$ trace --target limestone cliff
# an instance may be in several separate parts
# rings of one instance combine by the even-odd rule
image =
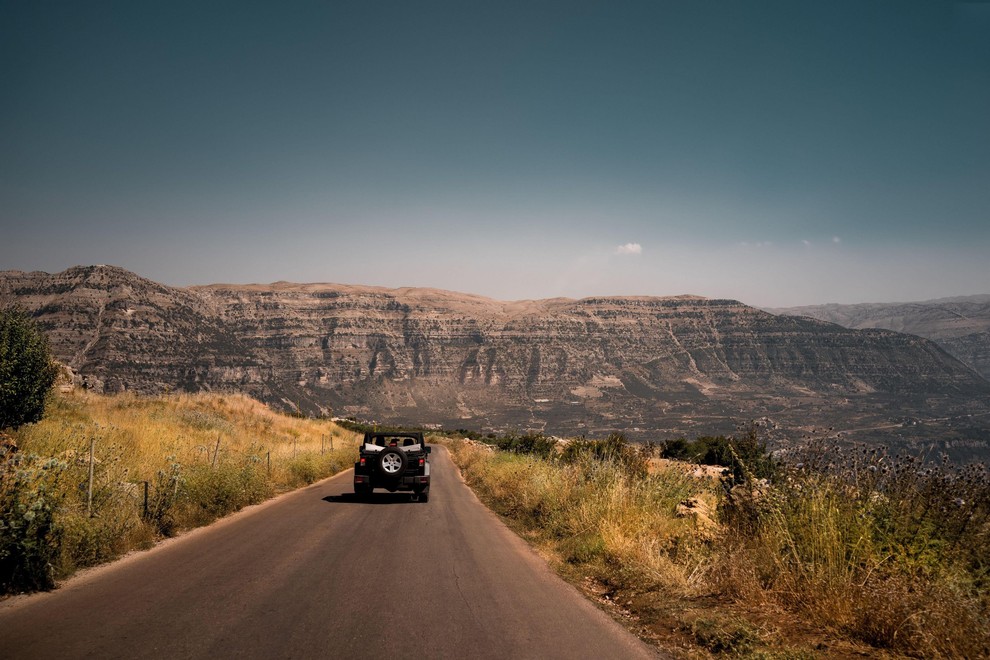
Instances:
[[[621,297],[504,302],[470,295],[427,289],[391,289],[329,284],[213,285],[182,289],[163,286],[113,266],[77,267],[55,275],[8,271],[0,275],[0,302],[15,302],[31,310],[49,334],[57,356],[96,386],[151,392],[166,389],[237,389],[285,406],[361,417],[494,428],[542,428],[559,433],[592,432],[609,428],[685,433],[723,430],[728,423],[771,413],[807,425],[826,422],[838,412],[864,414],[873,405],[888,412],[905,402],[910,415],[968,405],[990,397],[990,384],[928,340],[888,330],[855,330],[805,317],[776,316],[733,301],[684,296],[667,298]]]
[[[973,368],[986,379],[990,380],[990,294],[905,303],[831,304],[775,309],[767,310],[779,314],[807,316],[836,323],[852,329],[881,328],[917,335],[934,341],[952,355]]]

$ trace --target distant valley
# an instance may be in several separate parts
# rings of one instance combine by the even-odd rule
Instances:
[[[847,438],[922,447],[932,443],[960,458],[990,457],[990,389],[977,324],[943,328],[933,340],[880,327],[856,329],[814,318],[771,314],[734,301],[693,297],[610,297],[504,302],[473,295],[427,289],[396,289],[330,284],[209,285],[184,288],[168,287],[114,266],[86,266],[55,273],[0,272],[0,304],[15,303],[31,311],[50,337],[55,353],[89,387],[103,391],[238,390],[279,406],[304,412],[487,431],[539,430],[558,435],[597,435],[620,429],[636,441],[729,432],[756,419],[784,443],[810,433],[838,433]],[[954,351],[985,375],[981,375],[946,351]],[[970,355],[959,350],[970,343],[978,346]]]

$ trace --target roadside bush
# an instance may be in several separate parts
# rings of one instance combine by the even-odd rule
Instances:
[[[60,548],[60,531],[56,523],[56,512],[63,499],[60,487],[66,464],[55,459],[17,453],[0,447],[0,593],[53,588],[56,579]]]
[[[779,475],[779,466],[769,452],[765,442],[761,440],[755,427],[737,437],[715,436],[700,436],[691,442],[683,438],[666,441],[660,446],[660,457],[702,464],[726,467],[732,469],[732,483],[744,483],[748,478],[763,479],[776,479]]]
[[[528,536],[547,544],[569,564],[584,567],[603,580],[633,584],[640,588],[658,585],[677,590],[690,590],[690,576],[706,552],[702,545],[692,542],[694,524],[692,520],[675,516],[677,505],[686,499],[701,495],[709,487],[679,472],[650,476],[638,476],[630,473],[621,460],[601,460],[590,450],[573,450],[568,460],[550,460],[505,452],[490,452],[475,446],[454,442],[450,449],[464,476],[486,503],[524,528]],[[621,446],[614,440],[598,448]],[[606,452],[605,457],[616,456]]]
[[[57,517],[59,556],[56,573],[58,577],[69,575],[77,569],[95,565],[115,559],[135,547],[148,547],[154,536],[140,518],[140,509],[131,502],[124,506],[101,506],[101,515],[91,517],[80,507],[63,507]]]
[[[257,463],[249,460],[245,462],[224,462],[214,467],[206,464],[193,465],[187,470],[183,480],[182,496],[188,511],[188,519],[183,522],[188,526],[196,526],[206,524],[218,518],[225,516],[246,506],[260,502],[274,494],[272,486],[268,481],[264,468]]]
[[[313,483],[319,479],[321,474],[321,469],[317,457],[312,454],[302,454],[291,459],[287,465],[292,484],[309,484]]]
[[[985,554],[990,542],[990,471],[984,464],[954,465],[944,455],[938,462],[911,455],[891,455],[884,447],[842,446],[825,443],[813,443],[795,459],[792,481],[802,482],[810,474],[826,480],[867,520],[882,551],[905,557],[913,569],[927,571],[949,559],[977,572],[986,586],[990,586],[990,565]]]
[[[717,618],[708,617],[697,619],[691,627],[696,640],[701,646],[713,653],[730,653],[738,655],[742,655],[750,651],[759,640],[758,634],[748,622],[736,617],[727,617]]]
[[[557,449],[557,441],[553,438],[548,437],[541,433],[529,433],[519,435],[512,433],[496,438],[492,444],[501,450],[519,454],[528,454],[546,458],[555,454]]]
[[[622,433],[611,433],[603,440],[576,439],[565,445],[560,457],[564,462],[575,463],[584,460],[592,460],[610,463],[620,466],[630,475],[636,477],[645,477],[647,473],[647,462],[645,454],[629,443]]]
[[[19,427],[24,424],[39,421],[44,411],[46,399],[58,375],[58,367],[52,357],[46,336],[26,313],[15,308],[0,309],[0,430]]]
[[[890,456],[885,450],[820,444],[807,449],[773,486],[738,494],[736,488],[724,502],[723,519],[733,531],[734,544],[716,575],[722,590],[744,598],[767,598],[810,615],[823,624],[876,647],[932,655],[968,656],[985,654],[990,648],[990,633],[985,622],[990,618],[990,571],[986,551],[990,538],[990,475],[983,466],[955,467],[946,461],[931,464],[909,456]]]

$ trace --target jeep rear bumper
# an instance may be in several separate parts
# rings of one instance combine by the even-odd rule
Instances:
[[[386,480],[368,475],[354,474],[354,487],[361,486],[372,488],[382,488],[393,492],[399,490],[418,490],[429,486],[430,478],[428,475],[416,475],[404,476],[396,480]]]

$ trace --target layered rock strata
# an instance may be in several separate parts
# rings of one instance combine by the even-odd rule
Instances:
[[[990,380],[990,294],[907,303],[869,303],[845,305],[834,304],[773,309],[767,310],[777,314],[806,316],[839,324],[852,329],[881,328],[912,334],[933,340],[948,352],[977,371],[986,379]]]
[[[0,301],[27,307],[48,332],[57,356],[96,387],[141,391],[235,389],[284,406],[369,418],[517,429],[536,427],[562,433],[589,432],[610,427],[690,431],[689,417],[701,425],[802,408],[801,415],[824,416],[856,401],[914,401],[919,407],[986,400],[990,384],[932,342],[919,337],[883,329],[854,330],[808,317],[778,316],[732,301],[693,297],[609,297],[508,302],[431,289],[392,289],[328,284],[214,285],[183,289],[164,286],[113,266],[77,267],[58,274],[7,272],[0,275]]]

